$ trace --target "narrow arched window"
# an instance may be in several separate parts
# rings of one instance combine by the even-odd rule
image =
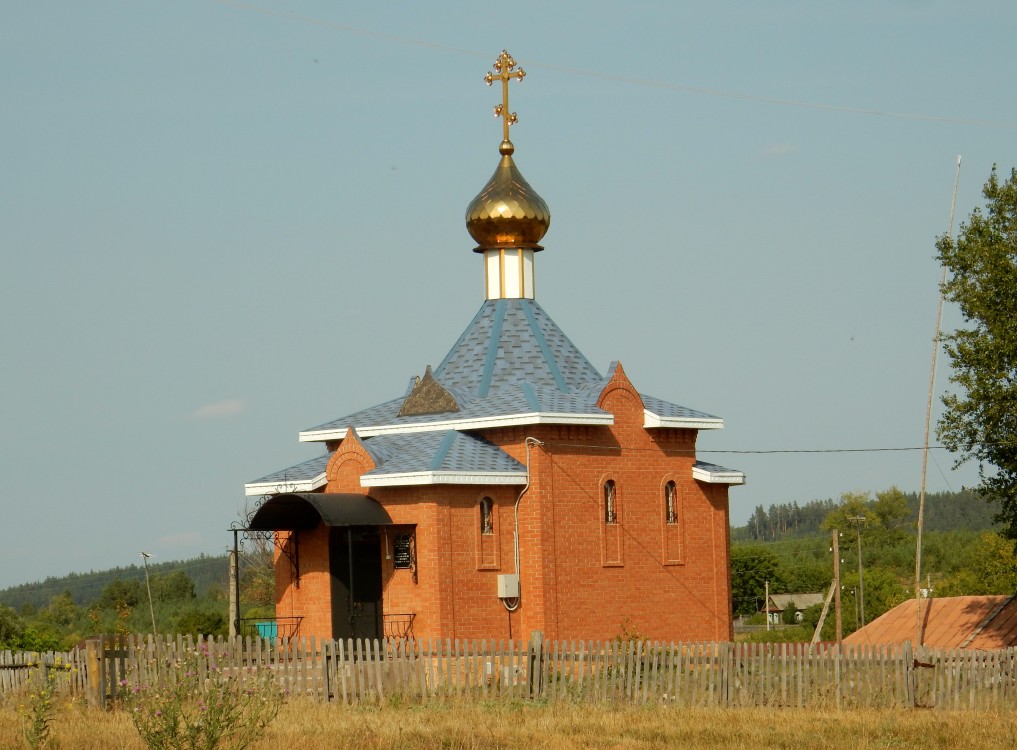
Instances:
[[[676,485],[674,481],[669,481],[665,484],[664,493],[664,499],[666,524],[671,525],[677,524],[677,498]]]
[[[494,521],[493,516],[493,504],[491,498],[485,497],[480,500],[479,506],[480,526],[481,535],[490,535],[494,533],[493,525]]]
[[[618,521],[618,515],[616,486],[614,480],[608,480],[604,485],[603,489],[604,495],[604,519],[606,524],[616,524]]]

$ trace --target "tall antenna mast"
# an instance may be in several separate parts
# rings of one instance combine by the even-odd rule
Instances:
[[[915,645],[920,647],[923,643],[921,581],[922,540],[930,430],[938,352],[940,346],[941,326],[944,299],[943,290],[946,281],[947,269],[944,264],[939,289],[936,323],[934,334],[924,435],[923,452],[916,539],[915,592],[916,608],[916,620]],[[959,154],[956,159],[956,168],[949,220],[947,237],[952,238],[957,193],[962,158]]]

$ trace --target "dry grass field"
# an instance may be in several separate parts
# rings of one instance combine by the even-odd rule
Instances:
[[[686,750],[711,750],[719,748],[854,750],[864,748],[1012,748],[1017,742],[1017,716],[1009,713],[961,711],[860,711],[681,709],[657,706],[647,707],[572,705],[460,705],[369,708],[295,701],[287,705],[254,750],[294,747],[309,750],[345,748],[361,750],[481,749],[570,750],[575,748],[636,749],[674,747]],[[60,705],[53,720],[51,747],[66,750],[144,750],[127,715],[120,711],[103,712],[78,705]],[[8,701],[0,709],[0,748],[22,748],[21,723],[16,704]]]

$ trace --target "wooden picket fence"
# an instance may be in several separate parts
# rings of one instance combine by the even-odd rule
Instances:
[[[46,683],[48,675],[53,674],[56,690],[76,696],[87,692],[87,674],[80,663],[83,654],[75,650],[70,652],[22,652],[0,651],[0,696],[40,687]]]
[[[267,669],[291,696],[347,703],[407,703],[471,701],[541,701],[663,703],[686,706],[862,708],[866,707],[1017,708],[1017,649],[986,652],[959,650],[911,649],[909,644],[891,647],[784,644],[543,641],[537,633],[531,641],[397,639],[318,642],[312,639],[194,639],[190,637],[104,637],[66,654],[14,654],[0,651],[0,694],[23,689],[45,678],[46,669],[58,668],[58,688],[104,706],[122,689],[154,684],[168,676],[185,655],[197,653],[220,674],[233,675],[241,684]]]

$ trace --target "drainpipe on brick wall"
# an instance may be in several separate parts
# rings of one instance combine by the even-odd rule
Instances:
[[[520,543],[519,522],[519,507],[523,496],[531,486],[530,465],[530,445],[544,445],[541,441],[533,437],[527,437],[524,441],[526,453],[526,483],[518,496],[514,506],[514,572],[518,581],[520,581],[520,596],[515,598],[514,603],[510,604],[509,600],[503,599],[502,603],[508,612],[517,611],[521,603]]]

